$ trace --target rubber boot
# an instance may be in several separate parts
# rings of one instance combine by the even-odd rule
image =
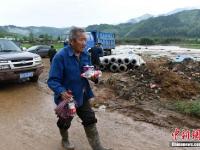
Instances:
[[[71,145],[69,141],[68,135],[68,131],[64,129],[60,129],[59,128],[62,139],[62,146],[67,150],[75,150],[74,145]]]
[[[91,124],[93,125],[90,125],[86,127],[84,127],[86,135],[90,145],[91,146],[93,150],[111,150],[113,149],[108,149],[103,147],[101,144],[98,132],[96,126],[96,124]]]

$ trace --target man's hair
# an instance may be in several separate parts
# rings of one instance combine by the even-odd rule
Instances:
[[[82,28],[78,27],[74,27],[70,30],[69,35],[69,41],[72,42],[70,41],[74,40],[78,38],[77,33],[85,33],[85,30]]]

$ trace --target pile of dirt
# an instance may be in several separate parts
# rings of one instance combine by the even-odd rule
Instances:
[[[190,80],[189,78],[185,78],[184,74],[179,74],[179,73],[169,69],[166,66],[165,68],[166,64],[161,65],[158,63],[149,63],[147,66],[147,67],[153,74],[155,80],[154,80],[155,82],[161,89],[160,93],[163,98],[173,99],[178,100],[185,99],[189,99],[193,97],[198,95],[200,91],[200,84],[194,81],[195,80]]]
[[[181,114],[175,110],[174,106],[174,102],[180,100],[194,100],[199,98],[200,90],[200,84],[195,80],[190,79],[186,78],[185,74],[176,72],[169,67],[170,63],[166,60],[162,59],[157,59],[146,63],[146,65],[136,69],[123,73],[107,74],[106,72],[106,77],[103,76],[103,82],[100,84],[95,86],[95,93],[102,93],[97,95],[97,99],[102,99],[105,101],[100,103],[108,106],[109,110],[113,111],[117,111],[122,113],[138,121],[143,121],[157,125],[161,127],[172,128],[180,127],[183,128],[183,126],[187,128],[199,128],[200,126],[197,118]],[[108,93],[106,89],[110,89]],[[105,94],[105,97],[100,96]],[[110,94],[113,92],[115,95]]]
[[[107,80],[107,84],[111,86],[116,92],[116,94],[123,98],[123,99],[136,101],[143,100],[159,99],[160,97],[168,99],[179,100],[184,99],[188,99],[192,98],[196,96],[200,93],[200,85],[199,83],[189,79],[184,76],[184,74],[180,74],[179,72],[174,72],[174,70],[170,69],[169,68],[169,64],[166,60],[166,62],[160,61],[156,61],[152,62],[148,62],[146,66],[143,66],[135,70],[120,74],[114,74]],[[195,66],[198,67],[200,66]]]
[[[168,69],[173,70],[171,71],[178,73],[176,74],[184,75],[185,78],[191,80],[196,81],[200,83],[200,62],[192,60],[193,59],[187,59],[182,62],[180,63],[173,62],[169,62],[167,63]]]

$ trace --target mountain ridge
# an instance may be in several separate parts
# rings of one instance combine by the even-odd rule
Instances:
[[[143,16],[138,17],[138,23],[135,19],[135,23],[131,22],[121,23],[117,25],[106,24],[92,25],[85,27],[86,31],[89,31],[96,30],[104,32],[112,32],[116,34],[116,38],[119,39],[128,39],[146,37],[154,37],[158,38],[167,37],[173,38],[180,37],[192,38],[196,38],[200,37],[200,9],[196,9],[192,10],[186,10],[179,12],[174,13],[170,15],[164,16],[151,17],[151,15],[146,15],[146,20]],[[56,37],[64,35],[69,31],[71,27],[62,28],[50,27],[41,26],[41,27],[32,26],[26,27],[20,27],[13,25],[10,25],[6,26],[0,26],[0,32],[7,33],[11,33],[18,34],[22,36],[28,36],[32,33],[34,36],[38,36],[42,35],[47,34],[51,36]]]

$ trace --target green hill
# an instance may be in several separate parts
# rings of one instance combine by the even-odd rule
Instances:
[[[200,9],[194,10],[187,10],[179,12],[174,14],[148,18],[137,23],[135,22],[123,23],[116,25],[103,24],[97,25],[91,25],[85,28],[88,31],[96,30],[99,31],[108,32],[112,32],[116,34],[117,40],[128,41],[132,42],[141,38],[149,38],[162,40],[169,39],[194,39],[198,41],[200,37]],[[7,34],[12,34],[20,36],[28,36],[32,34],[37,37],[41,35],[47,34],[56,39],[59,35],[62,39],[62,36],[65,37],[65,35],[69,30],[71,28],[65,28],[43,27],[36,27],[32,26],[28,27],[19,27],[10,25],[8,26],[0,26],[0,36]]]
[[[85,29],[89,31],[91,30],[95,30],[107,32],[113,32],[115,33],[117,38],[122,39],[143,38],[141,37],[160,38],[199,38],[200,36],[200,10],[198,9],[196,10],[188,10],[167,16],[165,16],[153,17],[135,24],[127,23],[116,25],[111,25],[105,24],[89,26]]]
[[[43,35],[47,34],[53,37],[58,38],[56,37],[61,36],[65,34],[66,34],[69,29],[70,28],[63,28],[47,27],[37,27],[33,26],[25,27],[20,27],[12,25],[8,25],[10,26],[4,26],[0,27],[0,33],[1,31],[1,30],[8,33],[13,33],[18,35],[29,36],[30,32],[31,33],[35,36]]]

